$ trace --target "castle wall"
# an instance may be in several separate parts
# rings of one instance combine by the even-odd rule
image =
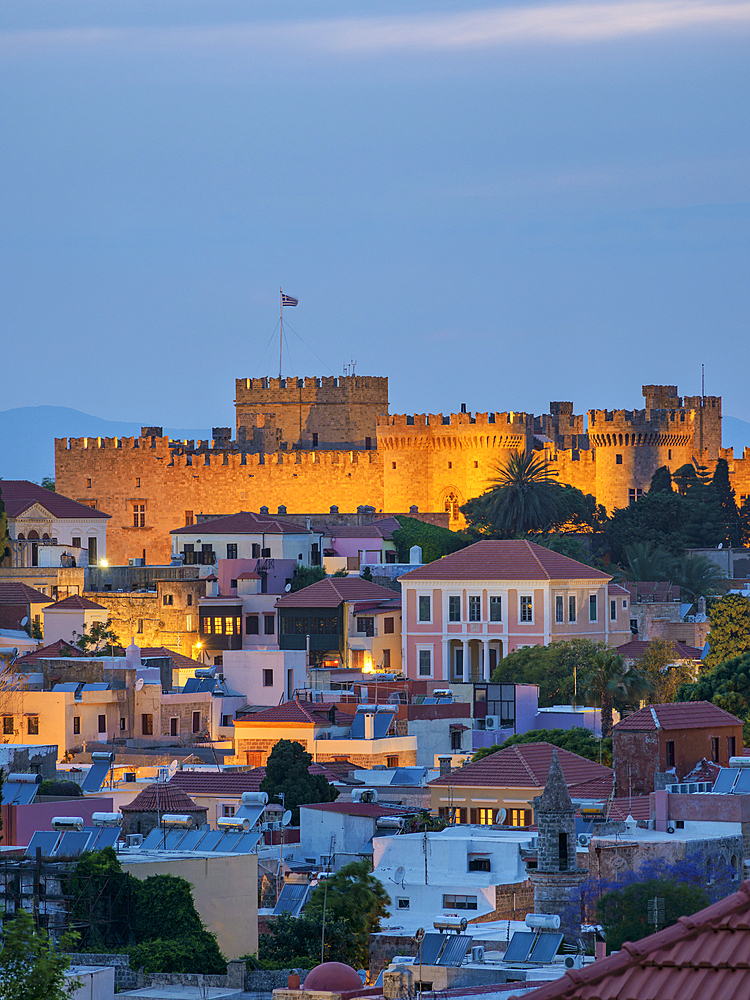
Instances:
[[[386,509],[407,509],[414,503],[421,510],[450,512],[450,527],[455,530],[464,526],[465,520],[458,507],[487,489],[498,463],[507,461],[512,453],[530,446],[533,435],[533,417],[524,413],[396,415],[381,418],[378,426],[378,449],[383,461],[384,503]]]
[[[377,418],[388,411],[388,379],[368,376],[345,376],[337,378],[271,379],[236,379],[236,415],[237,439],[240,444],[254,441],[254,428],[266,428],[272,433],[278,431],[278,440],[288,448],[313,449],[313,433],[318,435],[317,447],[326,449],[367,448],[367,438],[375,449]]]
[[[356,510],[361,504],[383,509],[382,458],[375,452],[300,452],[260,455],[209,451],[198,454],[173,454],[167,437],[143,437],[137,438],[57,439],[55,443],[57,490],[112,515],[107,527],[108,560],[114,565],[127,563],[130,558],[146,558],[147,564],[169,563],[171,558],[170,531],[186,524],[186,515],[245,510],[258,511],[263,504],[275,513],[282,504],[289,510],[327,509],[334,503],[346,510]]]

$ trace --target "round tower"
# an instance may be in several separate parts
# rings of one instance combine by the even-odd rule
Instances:
[[[558,750],[554,746],[548,776],[543,793],[535,802],[538,828],[538,868],[529,875],[534,888],[534,912],[540,914],[556,914],[560,916],[560,928],[569,942],[575,942],[580,936],[581,914],[581,885],[589,873],[585,870],[579,870],[577,864],[575,820],[575,812],[559,761]]]

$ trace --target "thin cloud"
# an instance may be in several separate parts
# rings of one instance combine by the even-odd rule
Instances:
[[[325,19],[269,23],[259,22],[204,26],[140,27],[93,27],[0,32],[0,44],[7,54],[20,55],[37,51],[143,51],[207,54],[265,50],[284,51],[292,47],[313,52],[348,54],[376,54],[396,51],[435,52],[475,50],[522,44],[579,44],[703,28],[735,29],[750,25],[750,2],[714,3],[707,0],[639,0],[621,3],[585,3],[487,9],[441,15]]]

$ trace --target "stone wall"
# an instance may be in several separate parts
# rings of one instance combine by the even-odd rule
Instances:
[[[67,953],[73,965],[115,967],[115,989],[119,992],[133,989],[140,985],[136,970],[130,969],[129,958],[128,954],[96,953]]]
[[[200,598],[205,596],[206,582],[197,578],[190,580],[157,581],[156,590],[142,593],[104,591],[87,593],[87,597],[106,608],[111,616],[113,629],[122,643],[127,646],[133,637],[140,646],[165,646],[190,656],[198,639],[199,609]]]

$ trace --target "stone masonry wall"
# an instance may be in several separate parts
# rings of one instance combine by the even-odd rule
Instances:
[[[191,657],[193,647],[198,640],[199,606],[200,597],[205,596],[205,580],[191,580],[157,581],[157,591],[143,592],[122,592],[105,591],[86,593],[89,598],[107,608],[111,616],[113,629],[122,643],[128,645],[133,637],[140,646],[166,646]],[[165,597],[172,602],[165,604]]]

